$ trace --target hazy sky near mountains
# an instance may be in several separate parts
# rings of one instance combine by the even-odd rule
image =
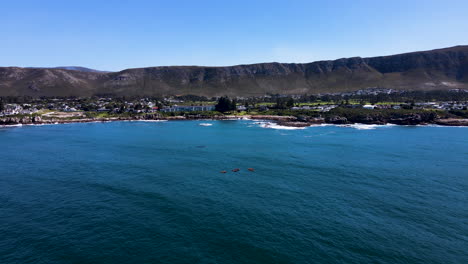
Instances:
[[[218,66],[267,62],[307,62],[357,56],[366,57],[440,48],[468,44],[468,0],[462,0],[334,0],[320,1],[304,0],[264,1],[246,0],[226,1],[214,0],[182,1],[132,0],[125,1],[83,0],[77,1],[51,0],[28,0],[2,1],[0,8],[0,66],[81,66],[104,70],[121,70],[127,68],[170,65],[199,65]]]

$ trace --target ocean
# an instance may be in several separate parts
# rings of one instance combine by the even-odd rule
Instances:
[[[294,129],[251,120],[229,121],[206,121],[131,122],[91,123],[12,127],[0,127],[0,263],[311,263],[468,263],[468,127],[400,126],[322,126]]]

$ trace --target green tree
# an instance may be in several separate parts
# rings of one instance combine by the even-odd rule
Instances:
[[[280,97],[276,98],[276,103],[275,108],[280,109],[284,109],[285,107],[284,100],[281,99],[283,98],[278,98]]]
[[[237,108],[237,100],[233,99],[231,102],[231,110],[236,110]]]
[[[0,99],[0,112],[4,111],[5,107],[4,109],[4,104],[2,99]]]
[[[291,97],[287,100],[286,105],[288,107],[293,107],[294,105],[294,99]]]
[[[215,106],[215,110],[223,113],[226,112],[237,109],[236,108],[236,104],[235,100],[233,101],[232,101],[227,97],[221,97],[218,99],[218,103]]]
[[[294,102],[293,98],[283,98],[280,97],[276,98],[276,104],[275,108],[280,109],[285,109],[289,107],[293,107],[294,106]]]

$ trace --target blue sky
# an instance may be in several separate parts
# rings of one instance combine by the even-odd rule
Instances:
[[[245,0],[228,1],[216,0],[180,1],[137,0],[119,1],[90,0],[71,1],[57,0],[28,1],[2,1],[0,8],[0,66],[82,66],[104,70],[119,70],[138,67],[170,65],[201,65],[218,66],[276,61],[281,62],[307,62],[356,56],[365,57],[431,49],[468,44],[468,1],[464,0],[388,0],[337,0],[317,1],[287,0],[281,1]]]

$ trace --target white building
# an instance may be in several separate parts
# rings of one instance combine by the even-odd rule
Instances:
[[[374,105],[364,105],[363,108],[366,109],[375,109],[376,106]]]

